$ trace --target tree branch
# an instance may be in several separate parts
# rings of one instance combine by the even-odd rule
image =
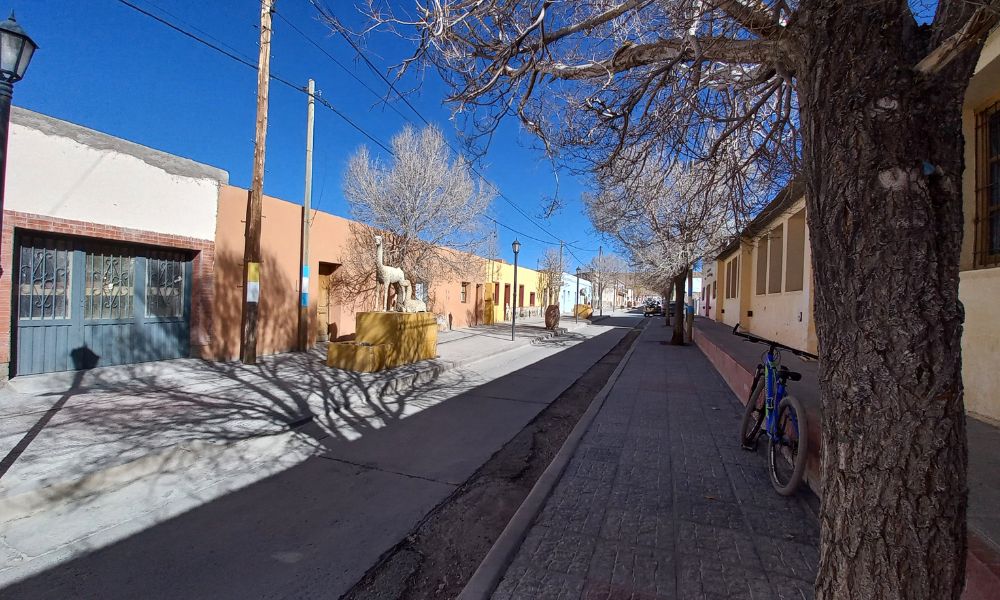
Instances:
[[[563,63],[538,63],[534,68],[539,72],[565,80],[588,79],[626,71],[639,67],[665,61],[672,61],[681,58],[706,60],[729,63],[752,64],[762,64],[772,62],[779,52],[779,46],[775,43],[765,40],[744,40],[729,38],[713,37],[700,39],[701,49],[697,53],[686,41],[678,39],[667,39],[645,44],[631,45],[624,45],[608,58],[584,64],[570,65]]]
[[[748,31],[762,38],[771,38],[782,28],[777,19],[759,7],[750,6],[739,0],[716,0],[712,3],[718,8],[722,10]]]
[[[977,45],[989,32],[998,21],[1000,15],[996,11],[986,7],[980,7],[975,12],[958,32],[946,39],[936,48],[925,57],[914,67],[916,71],[922,74],[931,76],[940,72],[968,49]]]

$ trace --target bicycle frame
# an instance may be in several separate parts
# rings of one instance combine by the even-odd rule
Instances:
[[[780,354],[775,348],[769,348],[763,358],[765,382],[765,401],[764,405],[765,414],[764,427],[770,439],[774,441],[780,441],[780,435],[777,430],[777,407],[786,392],[783,379],[779,377],[780,359]]]

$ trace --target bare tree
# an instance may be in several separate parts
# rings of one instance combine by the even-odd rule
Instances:
[[[615,254],[609,253],[593,257],[586,269],[594,288],[594,296],[597,300],[596,308],[603,311],[605,304],[604,297],[608,288],[615,290],[615,285],[619,275],[625,272],[629,269],[628,263],[621,257]],[[615,304],[612,300],[612,309]]]
[[[959,598],[964,582],[966,537],[966,444],[961,375],[962,308],[958,298],[958,263],[963,231],[961,182],[963,167],[962,100],[984,37],[998,20],[994,0],[938,0],[931,23],[922,26],[904,0],[483,0],[426,0],[408,14],[370,10],[375,20],[415,34],[418,61],[437,68],[451,88],[451,100],[487,135],[508,115],[515,115],[555,153],[590,161],[600,173],[627,149],[639,160],[674,154],[713,162],[715,181],[741,193],[751,183],[780,180],[799,170],[805,185],[815,279],[823,414],[822,544],[818,598]],[[737,213],[753,207],[744,193],[731,197]]]
[[[549,304],[559,304],[559,295],[562,285],[562,273],[564,272],[563,257],[559,249],[550,246],[543,254],[540,260],[539,269],[542,275],[542,287],[547,291]]]
[[[433,311],[434,299],[433,282],[480,277],[484,261],[470,259],[469,255],[479,253],[484,243],[482,216],[494,197],[491,187],[474,177],[469,165],[464,159],[452,155],[440,130],[432,125],[418,131],[408,126],[392,139],[393,157],[387,162],[371,156],[364,145],[350,159],[344,181],[344,194],[350,204],[352,216],[360,223],[351,225],[352,237],[351,249],[338,273],[337,288],[340,294],[351,299],[374,292],[375,250],[374,237],[377,233],[384,237],[385,264],[401,267],[412,284],[424,286],[429,306]]]
[[[711,179],[711,167],[701,164],[658,164],[648,161],[641,172],[632,172],[626,177],[604,177],[598,194],[585,197],[587,212],[596,229],[611,236],[627,253],[639,270],[656,279],[661,289],[671,290],[676,299],[676,314],[672,344],[684,344],[683,318],[681,314],[688,275],[698,259],[718,248],[734,234],[735,230],[726,188],[721,186],[705,186],[705,178]]]

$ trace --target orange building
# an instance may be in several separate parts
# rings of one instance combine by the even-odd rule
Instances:
[[[263,221],[261,243],[261,280],[259,314],[258,353],[264,355],[296,349],[298,334],[299,291],[302,206],[265,195],[263,205]],[[328,213],[314,211],[309,238],[309,344],[346,337],[354,333],[356,312],[372,311],[375,301],[374,295],[346,301],[336,291],[335,273],[344,265],[352,242],[351,221]],[[215,295],[212,343],[205,357],[220,360],[235,358],[239,355],[245,222],[248,190],[226,185],[220,189],[215,251]],[[486,259],[469,255],[468,260],[482,263],[481,277],[474,281],[436,281],[429,292],[432,299],[428,308],[455,329],[482,322],[484,298],[483,280],[486,273]],[[441,252],[455,252],[444,248]]]

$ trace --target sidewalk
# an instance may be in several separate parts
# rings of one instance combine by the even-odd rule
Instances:
[[[967,589],[964,597],[968,600],[986,600],[994,597],[1000,587],[1000,427],[969,415],[966,420],[967,424],[969,464],[968,478],[969,494],[968,516],[969,534],[969,552],[967,560]],[[733,335],[729,326],[699,316],[695,321],[695,341],[739,398],[747,397],[762,346],[748,343]],[[808,412],[812,439],[819,440],[821,419],[818,377],[818,362],[804,361],[786,352],[782,357],[783,364],[803,375],[802,380],[794,384],[794,393],[804,404]],[[817,477],[820,463],[819,444],[813,444],[810,449],[809,476],[811,488],[820,493]]]
[[[736,447],[735,438],[742,407],[698,348],[667,346],[670,331],[658,323],[645,328],[631,356],[510,564],[492,596],[496,600],[566,598],[720,599],[810,597],[818,562],[819,525],[801,496],[786,499],[775,494],[768,479],[763,452],[749,453]]]
[[[193,591],[224,584],[212,597],[246,597],[253,585],[271,590],[302,584],[343,591],[432,508],[626,334],[628,329],[580,323],[579,328],[557,335],[519,324],[517,342],[490,330],[455,332],[439,346],[441,362],[462,363],[400,389],[392,384],[408,371],[380,373],[378,378],[326,368],[319,353],[273,356],[254,366],[202,361],[172,361],[176,365],[136,366],[137,376],[129,381],[127,368],[108,369],[112,374],[88,373],[88,385],[38,397],[57,407],[39,413],[30,411],[1,419],[5,473],[0,481],[0,588],[37,573],[26,589],[40,590],[63,586],[90,585],[75,573],[99,569],[123,591],[138,582],[122,574],[142,570],[162,579],[161,597],[182,584]],[[247,572],[241,577],[235,572],[250,564],[269,575],[266,584]],[[305,576],[327,564],[322,581]],[[295,565],[282,563],[290,548],[296,549]],[[137,556],[157,548],[148,564]],[[206,559],[218,567],[194,568]],[[271,572],[277,559],[282,572]],[[550,371],[561,377],[539,377]]]

